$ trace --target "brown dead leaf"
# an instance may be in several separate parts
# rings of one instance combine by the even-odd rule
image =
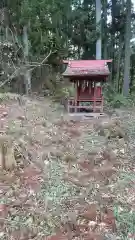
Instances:
[[[83,237],[84,240],[104,240],[103,236],[99,233],[91,232],[90,233],[84,234]]]
[[[63,161],[67,163],[71,162],[71,163],[76,161],[76,157],[73,155],[69,153],[65,154],[65,156],[63,157]]]
[[[17,117],[19,118],[17,119],[21,120],[25,120],[25,116],[21,115]]]
[[[8,115],[8,111],[7,113],[6,111],[2,113],[1,117],[4,118],[2,117],[7,117]]]
[[[6,218],[8,215],[9,206],[5,204],[0,204],[0,218]]]
[[[78,187],[85,187],[89,186],[89,183],[83,182],[78,181],[80,180],[74,179],[68,175],[69,176],[65,176],[64,175],[63,180],[68,181],[72,183]]]
[[[70,133],[71,137],[80,137],[81,135],[80,131],[77,129],[71,128],[67,131]]]
[[[26,227],[24,228],[23,228],[20,230],[16,230],[11,233],[12,239],[17,240],[26,240],[35,238],[37,236],[37,232],[34,230],[30,229]]]
[[[104,210],[104,214],[102,215],[101,220],[104,224],[105,222],[110,228],[111,226],[112,231],[115,232],[116,232],[116,221],[113,211],[111,209],[105,208]]]
[[[112,162],[116,160],[116,155],[113,150],[109,147],[107,147],[107,148],[103,150],[102,155],[102,156],[104,160],[109,160],[107,161]]]
[[[80,216],[88,220],[92,221],[96,221],[98,207],[97,204],[90,204],[92,205],[88,205],[84,212],[80,214]]]
[[[108,178],[112,176],[116,171],[116,170],[113,166],[112,164],[107,164],[98,168],[93,169],[93,175],[96,177],[101,177],[102,176]]]
[[[86,169],[84,170],[92,171],[94,166],[94,160],[93,162],[88,160],[83,160],[85,161],[79,161],[78,163],[80,168],[83,170]]]
[[[63,235],[65,234],[59,233],[50,237],[45,238],[44,240],[68,240],[67,236]]]

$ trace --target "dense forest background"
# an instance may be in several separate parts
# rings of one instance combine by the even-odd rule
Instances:
[[[113,61],[110,67],[111,73],[107,89],[111,97],[115,92],[116,98],[123,96],[125,97],[133,95],[135,91],[135,41],[132,41],[135,34],[135,14],[132,1],[116,0],[54,0],[1,0],[0,4],[0,85],[1,91],[9,91],[23,93],[28,93],[32,91],[50,91],[55,92],[58,85],[65,86],[61,75],[62,69],[62,59],[96,59],[96,42],[100,39],[101,47],[101,59],[112,59]]]

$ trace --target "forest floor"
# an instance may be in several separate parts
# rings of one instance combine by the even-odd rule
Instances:
[[[127,146],[124,141],[114,139],[109,141],[109,145],[115,156],[104,152],[105,146],[105,137],[98,136],[92,120],[83,122],[71,121],[61,107],[53,103],[48,99],[30,99],[23,97],[19,102],[17,96],[8,94],[0,96],[1,101],[0,110],[0,133],[9,135],[13,137],[17,163],[17,168],[10,172],[0,170],[0,239],[3,240],[26,240],[30,239],[45,240],[48,235],[50,240],[67,239],[85,239],[90,240],[99,239],[135,239],[135,133],[135,113],[134,109],[117,111],[123,127],[127,132],[129,137]]]

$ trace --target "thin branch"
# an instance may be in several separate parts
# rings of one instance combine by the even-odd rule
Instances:
[[[12,75],[7,78],[9,79],[7,79],[3,82],[0,84],[0,88],[4,86],[7,82],[12,81],[15,76],[16,76],[18,71],[21,70],[22,66],[17,68],[16,69]],[[57,51],[52,52],[51,50],[50,52],[45,58],[44,60],[43,58],[43,61],[37,65],[35,66],[33,66],[35,67],[30,69],[27,71],[32,71],[36,68],[42,66],[40,65],[44,65],[44,62],[48,59],[51,54],[56,52]],[[28,65],[25,65],[25,69],[27,66]]]
[[[16,74],[14,73],[16,73],[18,69],[10,76],[10,77],[0,84],[0,88],[4,86],[7,82],[11,81],[15,76]]]
[[[44,64],[50,56],[52,54],[56,52],[57,51],[52,52],[51,50],[50,53],[44,58],[46,59],[43,59],[41,63],[35,66],[35,68],[36,68]]]

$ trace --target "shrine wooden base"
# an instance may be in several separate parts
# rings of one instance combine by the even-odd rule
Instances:
[[[70,118],[70,119],[75,120],[81,121],[84,120],[91,120],[95,118],[96,119],[102,118],[106,118],[108,116],[106,114],[102,112],[103,113],[93,113],[95,112],[90,113],[86,113],[82,112],[84,113],[70,113],[68,114]]]
[[[100,112],[102,113],[103,111],[103,96],[102,98],[98,99],[100,98],[94,98],[90,100],[85,100],[83,99],[75,101],[74,99],[69,99],[67,103],[67,109],[68,113],[80,113],[81,111],[81,109],[85,109],[89,111],[90,112],[95,112],[93,113]],[[85,102],[83,103],[87,102],[91,103],[91,106],[83,105],[81,105],[79,104]]]

